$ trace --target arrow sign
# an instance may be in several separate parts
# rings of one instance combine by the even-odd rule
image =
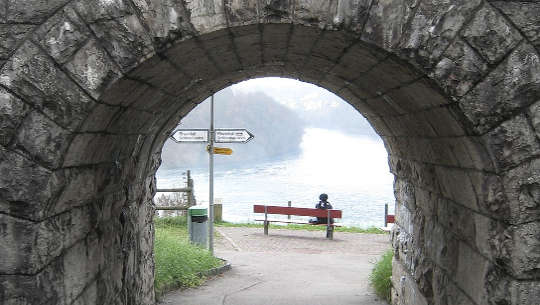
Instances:
[[[208,142],[208,129],[180,129],[173,132],[170,137],[177,143],[204,143]]]
[[[215,129],[215,143],[248,143],[255,136],[245,129]]]
[[[233,153],[232,149],[228,148],[226,148],[214,147],[214,154],[231,155]],[[208,147],[207,145],[207,151],[211,150],[210,149],[209,145]]]

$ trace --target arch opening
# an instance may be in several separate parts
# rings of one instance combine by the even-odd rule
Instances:
[[[399,304],[449,303],[487,304],[491,303],[532,304],[538,295],[539,202],[537,197],[540,144],[538,138],[538,51],[533,39],[523,34],[509,4],[473,1],[452,11],[462,31],[435,42],[422,39],[419,46],[411,37],[422,36],[424,28],[414,30],[401,16],[437,18],[438,10],[428,11],[423,3],[416,12],[379,3],[367,7],[373,12],[359,22],[349,15],[340,15],[347,29],[306,26],[310,16],[291,22],[281,13],[289,8],[273,8],[262,23],[239,26],[211,24],[202,7],[189,7],[189,26],[179,22],[174,32],[179,41],[152,41],[148,37],[166,28],[161,23],[140,23],[153,17],[117,7],[91,9],[95,3],[71,2],[49,18],[32,32],[1,62],[0,89],[2,116],[1,153],[0,212],[3,243],[10,246],[1,249],[0,298],[8,304],[22,301],[36,305],[44,300],[58,304],[88,303],[153,304],[152,220],[155,177],[162,145],[171,129],[206,96],[239,80],[262,76],[287,76],[318,85],[336,93],[366,117],[385,143],[395,184],[399,228],[392,234],[395,251],[394,274],[395,296]],[[501,39],[495,48],[484,44],[485,31],[482,20],[510,28],[505,36],[499,27],[492,34]],[[73,34],[59,43],[51,44],[51,36],[65,32],[66,21]],[[388,25],[381,21],[386,13],[396,16]],[[398,35],[397,42],[381,33]],[[321,24],[334,18],[319,17]],[[245,7],[246,17],[255,11]],[[10,18],[24,20],[25,14]]]

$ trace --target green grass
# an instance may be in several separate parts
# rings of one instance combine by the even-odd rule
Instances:
[[[297,230],[320,231],[326,231],[326,226],[322,225],[296,224],[278,225],[274,224],[270,224],[270,229],[288,229]],[[335,232],[345,232],[358,233],[381,234],[388,234],[388,232],[375,227],[366,228],[350,227],[343,226],[345,227],[335,227]],[[216,222],[215,226],[230,227],[244,227],[259,228],[263,228],[263,223],[238,223],[220,222]]]
[[[155,270],[155,286],[156,298],[159,298],[164,293],[173,289],[184,287],[191,287],[199,285],[205,280],[202,272],[222,265],[222,261],[214,257],[205,249],[190,244],[188,240],[188,235],[185,217],[171,217],[157,218],[154,219],[155,227],[155,241],[154,248]]]
[[[391,284],[392,266],[393,250],[388,250],[375,265],[370,276],[370,283],[375,290],[376,294],[381,298],[385,300],[390,304],[391,298]]]

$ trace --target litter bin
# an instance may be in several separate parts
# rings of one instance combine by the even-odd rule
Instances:
[[[189,237],[191,242],[205,248],[207,247],[208,229],[208,212],[207,208],[198,206],[193,206],[188,209],[188,227]]]

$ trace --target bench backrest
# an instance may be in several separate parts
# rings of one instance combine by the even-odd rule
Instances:
[[[386,222],[389,223],[395,223],[395,215],[386,215]]]
[[[328,217],[328,211],[330,211],[330,218],[342,218],[342,210],[326,210],[311,208],[288,207],[280,206],[266,206],[266,213],[269,214],[294,215],[298,216],[302,216],[323,217],[323,218]],[[254,213],[265,213],[265,205],[254,205]]]

